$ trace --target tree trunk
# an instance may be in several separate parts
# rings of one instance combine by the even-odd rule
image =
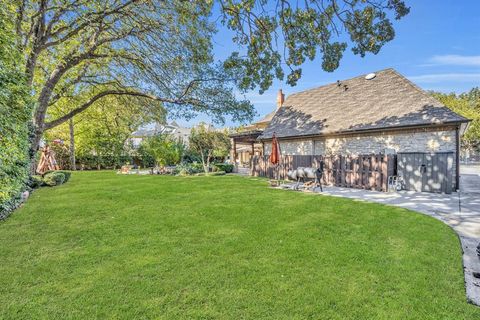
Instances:
[[[201,155],[202,165],[205,173],[208,173],[208,169],[205,158],[205,155],[202,149],[200,153],[201,153]]]
[[[34,131],[32,140],[31,141],[30,151],[29,151],[31,163],[30,168],[30,174],[35,176],[36,172],[36,167],[37,165],[35,157],[39,148],[41,139],[43,134],[43,132],[36,127]]]
[[[74,130],[74,128],[73,117],[72,119],[71,117],[69,121],[70,139],[70,147],[69,145],[70,156],[71,170],[75,171],[76,169],[75,150]]]
[[[207,156],[206,162],[206,166],[205,170],[206,174],[208,174],[210,169],[210,165],[211,153],[212,152],[208,151]]]

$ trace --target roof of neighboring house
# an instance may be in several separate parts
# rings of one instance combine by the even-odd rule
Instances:
[[[373,79],[367,80],[364,75],[293,94],[288,96],[282,107],[276,113],[259,139],[270,139],[274,132],[277,137],[289,137],[353,132],[357,131],[438,124],[469,122],[467,119],[455,113],[393,69],[386,69],[375,73],[376,75]]]
[[[163,124],[155,123],[152,128],[141,128],[136,131],[132,133],[132,137],[148,137],[153,136],[157,134],[172,134],[178,137],[186,138],[190,135],[191,128],[182,127],[178,125],[174,120],[169,124]]]
[[[132,133],[132,137],[148,137],[152,136],[156,134],[156,131],[153,129],[139,129]]]

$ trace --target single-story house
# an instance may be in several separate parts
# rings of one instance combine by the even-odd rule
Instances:
[[[432,170],[437,170],[439,166],[445,167],[451,175],[452,189],[459,187],[459,157],[460,137],[465,130],[469,120],[455,113],[393,69],[386,69],[289,95],[283,102],[283,93],[279,93],[280,104],[264,129],[259,129],[248,136],[262,145],[262,155],[270,155],[271,139],[274,134],[279,139],[281,154],[286,155],[323,155],[398,154],[398,172],[411,180],[417,176],[422,180],[422,175],[431,166]],[[442,175],[431,175],[424,179],[430,180],[440,179]],[[243,139],[249,135],[248,131],[243,133]],[[231,136],[234,141],[240,136]],[[446,163],[437,162],[444,158]]]

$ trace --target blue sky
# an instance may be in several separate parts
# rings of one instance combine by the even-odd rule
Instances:
[[[302,68],[303,74],[296,87],[291,87],[284,82],[275,81],[272,87],[261,96],[258,92],[249,92],[246,96],[254,104],[257,114],[257,119],[274,110],[277,90],[282,88],[286,95],[306,89],[368,73],[387,68],[392,67],[424,89],[446,92],[463,92],[480,85],[480,0],[404,0],[411,8],[410,14],[399,21],[395,21],[396,38],[383,47],[379,54],[375,55],[370,54],[363,58],[355,55],[348,48],[338,69],[334,73],[329,73],[322,70],[320,60],[305,63]],[[232,49],[231,34],[222,27],[214,39],[214,51],[217,59],[224,59],[227,53]],[[180,120],[178,122],[184,125],[192,125],[200,121],[209,121],[208,116],[202,115],[188,122]],[[240,125],[227,119],[226,126]]]

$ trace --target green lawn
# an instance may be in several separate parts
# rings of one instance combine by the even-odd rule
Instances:
[[[26,205],[0,224],[0,319],[73,319],[112,318],[119,319],[311,319],[480,319],[480,309],[466,303],[459,240],[451,229],[435,219],[403,209],[336,198],[269,189],[265,180],[232,176],[207,177],[123,176],[108,172],[75,173],[66,185],[36,190]]]

